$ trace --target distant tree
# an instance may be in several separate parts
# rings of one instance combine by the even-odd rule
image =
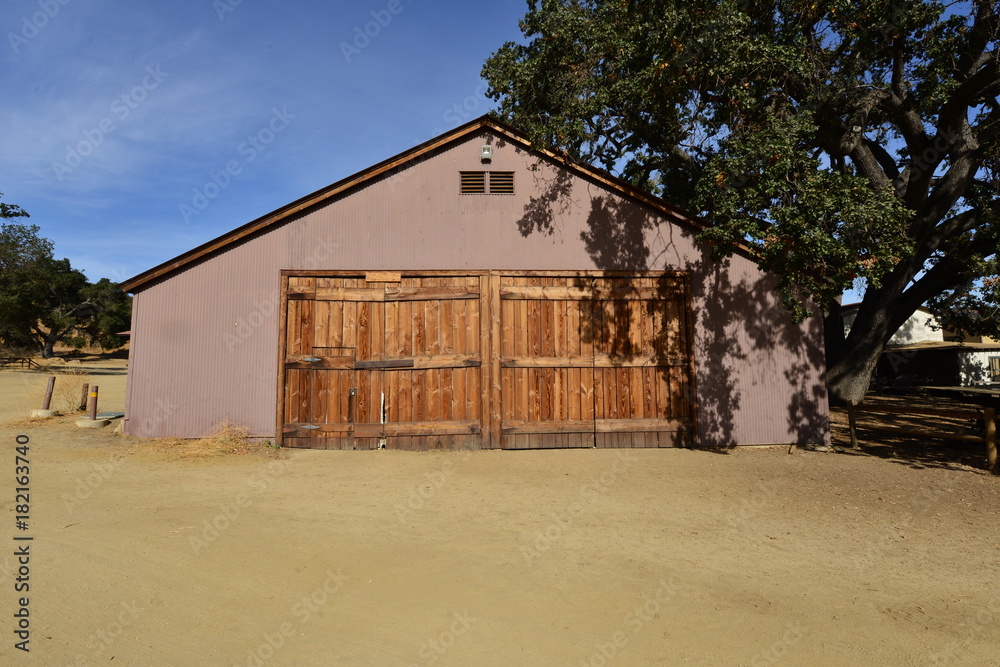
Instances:
[[[52,357],[54,345],[63,343],[78,347],[87,344],[97,345],[104,349],[115,349],[123,346],[125,340],[113,334],[129,327],[130,318],[130,298],[114,283],[105,278],[92,285],[83,273],[72,268],[68,259],[54,260],[52,242],[40,236],[38,226],[4,222],[0,227],[0,343],[12,348],[33,348],[46,358]],[[17,207],[0,204],[4,218],[27,217],[26,213]]]
[[[949,325],[1000,334],[996,283],[1000,235],[1000,61],[998,57],[998,3],[994,0],[943,2],[920,0],[650,0],[644,3],[603,0],[532,0],[521,24],[526,43],[508,43],[486,61],[483,72],[502,117],[526,131],[534,142],[601,166],[635,184],[708,218],[713,226],[702,235],[721,258],[742,244],[777,278],[784,304],[799,321],[817,306],[829,314],[828,333],[840,332],[838,297],[854,285],[865,292],[849,337],[833,336],[827,382],[834,397],[860,403],[887,340],[925,302]]]

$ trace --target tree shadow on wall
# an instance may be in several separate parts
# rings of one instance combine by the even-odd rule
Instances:
[[[521,218],[516,221],[521,236],[529,237],[533,232],[552,236],[559,228],[559,219],[570,211],[574,204],[572,193],[574,181],[569,172],[562,169],[557,170],[553,176],[548,177],[538,169],[539,162],[533,165],[532,177],[534,182],[534,190],[542,193],[538,196],[532,196]]]
[[[690,345],[695,357],[695,380],[685,382],[679,401],[688,406],[694,396],[701,447],[728,448],[739,444],[747,426],[775,434],[776,442],[812,443],[829,441],[829,422],[824,410],[827,392],[821,378],[825,367],[821,318],[810,319],[806,336],[790,319],[777,294],[773,277],[756,278],[753,269],[742,275],[732,260],[713,261],[709,249],[695,240],[695,231],[681,222],[670,224],[665,213],[609,193],[605,187],[590,183],[589,212],[579,236],[596,268],[611,271],[665,270],[687,272],[686,276],[665,272],[656,282],[656,300],[644,302],[655,321],[681,324],[659,327],[653,332],[652,349],[660,373],[677,375],[677,355]],[[538,197],[533,197],[517,224],[522,235],[551,234],[558,225],[571,226],[575,178],[559,168]],[[585,342],[602,342],[623,365],[639,354],[619,314],[594,318],[580,331]],[[769,405],[777,395],[786,395],[788,385],[794,388],[787,406],[787,425],[774,427],[773,413],[755,409]],[[688,279],[694,319],[688,324],[688,311],[677,312],[678,293]],[[782,368],[783,382],[761,374],[760,368]],[[618,288],[633,284],[621,278]],[[677,418],[677,414],[664,414],[663,418]]]

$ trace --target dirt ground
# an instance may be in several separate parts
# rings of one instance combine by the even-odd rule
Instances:
[[[0,474],[5,546],[0,552],[0,664],[181,666],[438,665],[1000,665],[1000,530],[996,529],[1000,479],[984,473],[978,448],[937,443],[866,444],[860,452],[820,452],[757,447],[724,453],[688,450],[591,450],[441,453],[312,451],[223,453],[75,428],[72,416],[40,424],[22,422],[0,428],[7,469]],[[0,422],[22,417],[39,398],[46,374],[3,370],[0,374]],[[15,437],[29,437],[30,517],[27,531],[16,529]],[[103,411],[123,408],[124,378],[120,362],[85,365],[100,381]],[[18,614],[28,613],[29,653],[16,649]],[[27,545],[29,552],[26,576],[14,552]],[[29,590],[16,593],[17,578],[27,578]]]

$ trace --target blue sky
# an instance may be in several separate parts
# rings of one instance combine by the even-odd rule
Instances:
[[[0,86],[6,99],[0,107],[0,187],[4,202],[22,206],[55,246],[56,257],[67,257],[91,279],[123,280],[263,214],[424,141],[493,108],[479,75],[484,60],[506,41],[519,39],[518,21],[528,8],[524,0],[477,2],[414,0],[366,0],[342,2],[251,0],[187,0],[180,2],[92,0],[4,0],[0,7]]]
[[[4,202],[22,206],[55,246],[56,257],[67,257],[93,281],[105,277],[120,282],[238,226],[487,112],[494,106],[479,75],[484,60],[505,42],[522,39],[517,24],[528,8],[524,0],[474,2],[415,0],[363,0],[340,2],[253,0],[185,0],[177,3],[115,0],[4,0],[0,6],[0,87],[6,98],[0,109],[0,187]]]

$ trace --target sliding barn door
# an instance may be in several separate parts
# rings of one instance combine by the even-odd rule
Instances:
[[[381,446],[408,449],[497,447],[515,449],[573,447],[657,447],[690,445],[695,426],[691,329],[687,277],[683,274],[637,274],[503,272],[407,274],[381,271],[365,274],[285,275],[279,415],[283,444],[293,447],[367,449]]]
[[[685,280],[681,277],[613,277],[503,276],[500,289],[502,424],[501,447],[513,449],[560,447],[662,447],[690,445],[693,417],[692,371]]]
[[[283,443],[289,447],[367,449],[383,446],[406,449],[473,447],[482,433],[479,276],[409,277],[388,281],[351,277],[288,277],[283,374]]]

